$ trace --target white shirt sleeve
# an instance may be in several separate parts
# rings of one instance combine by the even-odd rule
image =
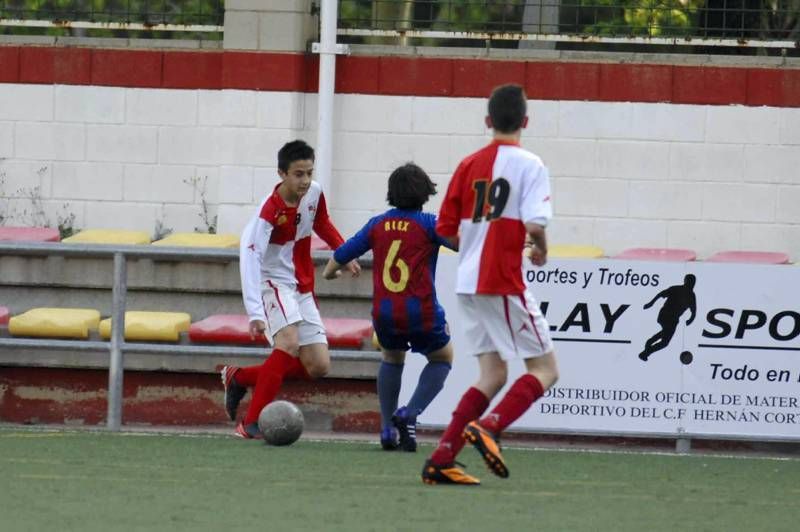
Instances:
[[[545,227],[552,217],[552,208],[549,172],[547,168],[543,165],[536,165],[531,168],[529,175],[525,176],[521,198],[520,212],[523,223],[535,223]]]
[[[242,287],[243,302],[250,322],[257,320],[266,321],[266,317],[263,305],[262,294],[262,281],[261,277],[262,267],[272,231],[272,225],[258,215],[248,223],[244,230],[240,242],[240,272]]]

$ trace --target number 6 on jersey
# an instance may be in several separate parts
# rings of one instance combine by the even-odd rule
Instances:
[[[405,261],[397,256],[402,242],[402,240],[393,240],[387,253],[384,263],[382,279],[385,287],[391,292],[398,293],[404,291],[407,285],[410,275],[409,267]],[[399,270],[399,280],[395,281],[392,277],[392,268],[395,267]]]

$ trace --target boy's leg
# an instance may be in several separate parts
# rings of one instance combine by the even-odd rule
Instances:
[[[557,366],[554,353],[551,351],[539,357],[526,359],[525,363],[527,372],[517,379],[501,400],[491,412],[479,421],[481,426],[497,436],[510,425],[527,411],[533,403],[541,397],[557,380]]]
[[[488,330],[503,359],[510,360],[528,354],[525,362],[528,373],[516,381],[501,402],[490,414],[479,421],[470,423],[464,433],[464,437],[475,447],[493,473],[503,478],[508,477],[508,470],[501,454],[497,439],[500,432],[523,414],[538,397],[557,380],[557,369],[553,352],[552,340],[549,335],[549,326],[535,301],[529,293],[525,292],[518,296],[502,296],[503,312],[505,323],[500,324],[496,323]]]
[[[405,351],[383,349],[382,353],[383,359],[378,371],[377,380],[377,391],[379,402],[381,418],[381,444],[384,450],[393,450],[397,448],[397,434],[393,425],[393,416],[398,406],[398,399],[401,387],[405,356]]]
[[[221,371],[225,395],[224,399],[226,411],[232,421],[235,421],[239,404],[246,394],[248,388],[252,388],[256,386],[259,374],[264,363],[246,367],[224,366]],[[303,365],[296,356],[293,360],[284,376],[284,380],[307,380],[311,378]]]
[[[448,337],[446,345],[427,354],[428,363],[421,371],[417,385],[407,405],[397,410],[393,416],[392,420],[400,435],[400,447],[407,452],[415,452],[417,448],[416,435],[416,419],[429,405],[442,389],[447,376],[450,372],[453,355],[453,351]]]
[[[237,368],[235,375],[236,383],[241,386],[248,387],[254,387],[257,381],[260,368],[261,368],[262,364],[255,365]]]
[[[420,375],[417,386],[407,406],[410,415],[415,417],[422,413],[443,388],[446,378],[450,371],[453,358],[453,352],[452,345],[449,343],[442,348],[432,352],[427,355],[428,363],[423,369]]]
[[[527,372],[517,379],[495,408],[487,415],[478,421],[470,422],[464,432],[464,438],[471,443],[481,455],[485,463],[493,473],[502,478],[507,478],[509,473],[499,448],[498,439],[500,433],[517,419],[554,384],[557,378],[557,370],[554,354],[550,351],[544,355],[525,360]]]
[[[297,349],[297,325],[290,325],[280,330],[274,337],[275,341],[275,348],[265,362],[261,365],[250,405],[243,421],[243,426],[252,428],[253,424],[257,422],[261,410],[277,396],[284,378],[297,365],[297,359],[290,354]]]
[[[302,320],[298,325],[299,363],[293,370],[292,375],[299,378],[314,379],[324,377],[330,369],[330,356],[327,341],[326,331],[320,315],[316,302],[312,293],[299,294],[297,301],[299,310]]]
[[[432,455],[424,464],[422,472],[422,481],[427,484],[442,484],[479,485],[480,481],[476,478],[467,474],[455,465],[455,458],[466,443],[462,434],[465,426],[471,421],[478,418],[488,406],[492,396],[502,387],[502,383],[493,391],[488,384],[494,379],[505,376],[505,365],[502,366],[502,375],[492,375],[484,374],[484,368],[494,364],[498,360],[502,363],[496,353],[487,353],[479,357],[479,364],[481,368],[481,377],[476,385],[468,389],[462,397],[455,409],[450,422]]]
[[[467,424],[476,419],[485,411],[493,397],[504,385],[507,373],[506,364],[497,353],[486,353],[478,357],[480,376],[478,382],[465,392],[453,413],[451,421],[430,459],[435,463],[444,464],[453,462],[465,443],[462,433]]]

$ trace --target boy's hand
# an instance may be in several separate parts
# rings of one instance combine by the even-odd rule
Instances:
[[[524,250],[524,256],[528,258],[534,265],[538,266],[542,266],[546,263],[547,259],[546,252],[544,252],[537,246],[532,244],[526,243]]]
[[[329,280],[338,279],[341,275],[340,266],[332,257],[326,265],[322,274],[324,279]]]
[[[361,272],[361,267],[357,260],[352,260],[344,266],[350,272],[352,277],[358,277]]]
[[[261,338],[265,336],[265,332],[266,326],[264,321],[260,320],[254,320],[249,323],[249,331],[251,339],[254,340]]]

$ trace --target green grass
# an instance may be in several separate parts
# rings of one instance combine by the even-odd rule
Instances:
[[[502,532],[507,531],[673,531],[678,530],[761,531],[798,530],[800,526],[800,460],[575,452],[509,449],[505,453],[512,475],[506,480],[495,478],[484,468],[476,453],[467,447],[461,457],[484,482],[477,488],[424,486],[419,479],[422,462],[431,449],[424,445],[418,454],[384,453],[375,444],[301,441],[288,448],[275,448],[223,436],[141,435],[88,432],[58,432],[5,428],[0,429],[0,529],[5,531],[80,530],[241,530],[286,531],[446,530]]]

